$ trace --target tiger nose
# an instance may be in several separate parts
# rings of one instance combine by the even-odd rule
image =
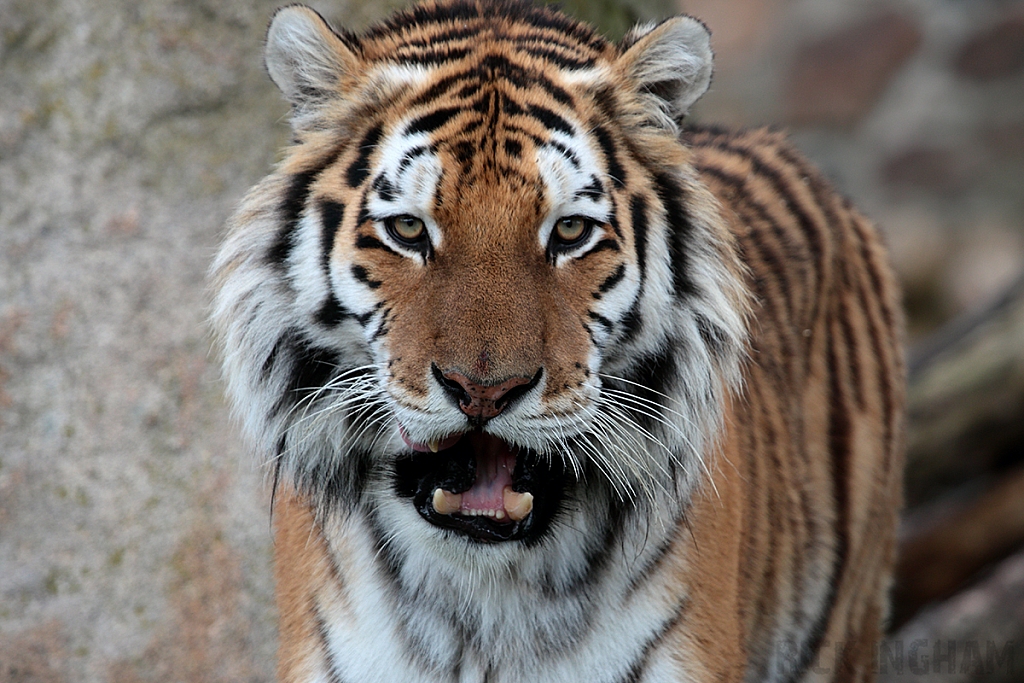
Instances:
[[[480,425],[501,413],[508,405],[534,388],[542,377],[542,368],[533,377],[517,376],[507,378],[497,383],[487,385],[479,383],[456,371],[442,372],[436,365],[432,365],[432,371],[439,384],[474,424]]]

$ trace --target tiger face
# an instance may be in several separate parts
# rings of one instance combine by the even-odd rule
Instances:
[[[709,84],[708,31],[686,16],[635,30],[618,47],[559,14],[510,2],[492,14],[484,4],[424,5],[414,32],[399,18],[361,38],[337,34],[313,11],[298,6],[278,12],[267,36],[267,66],[272,78],[292,104],[295,143],[278,172],[255,191],[236,219],[248,227],[233,231],[215,269],[224,274],[217,315],[225,322],[229,382],[251,431],[273,455],[278,469],[330,507],[374,496],[383,511],[399,499],[445,537],[487,542],[535,540],[567,512],[566,501],[600,494],[675,508],[703,465],[705,445],[719,418],[721,397],[735,379],[742,344],[744,299],[739,270],[709,194],[693,181],[676,123]],[[238,276],[238,264],[255,257],[262,277]],[[264,220],[282,227],[252,230]]]

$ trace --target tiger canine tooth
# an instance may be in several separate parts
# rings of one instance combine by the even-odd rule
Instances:
[[[533,495],[528,492],[520,493],[513,491],[510,486],[505,486],[503,494],[503,499],[504,507],[507,512],[510,519],[514,521],[520,521],[529,515],[533,507]]]
[[[462,498],[461,494],[456,494],[437,488],[434,492],[432,502],[434,510],[440,514],[447,515],[457,512],[460,508]]]
[[[435,438],[430,440],[427,445],[432,453],[437,453],[439,449],[440,439]]]

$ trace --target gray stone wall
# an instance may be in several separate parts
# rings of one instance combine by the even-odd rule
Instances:
[[[205,326],[204,278],[224,221],[245,190],[266,172],[287,137],[286,108],[263,73],[259,47],[274,1],[0,0],[0,681],[269,681],[272,677],[275,634],[265,473],[255,468],[226,412]],[[994,0],[686,0],[684,9],[706,19],[714,31],[719,67],[713,90],[696,114],[699,120],[744,125],[777,122],[792,126],[798,143],[862,206],[883,224],[922,329],[988,296],[1021,267],[1024,145],[1024,48],[1022,3]],[[357,27],[388,8],[388,3],[313,2],[325,14]]]

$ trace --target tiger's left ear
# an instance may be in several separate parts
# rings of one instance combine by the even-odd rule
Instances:
[[[710,45],[710,32],[703,23],[689,16],[676,16],[657,24],[638,25],[628,32],[619,45],[620,55],[615,63],[620,72],[640,93],[654,96],[661,111],[670,119],[674,127],[708,88],[711,80],[713,55]]]

